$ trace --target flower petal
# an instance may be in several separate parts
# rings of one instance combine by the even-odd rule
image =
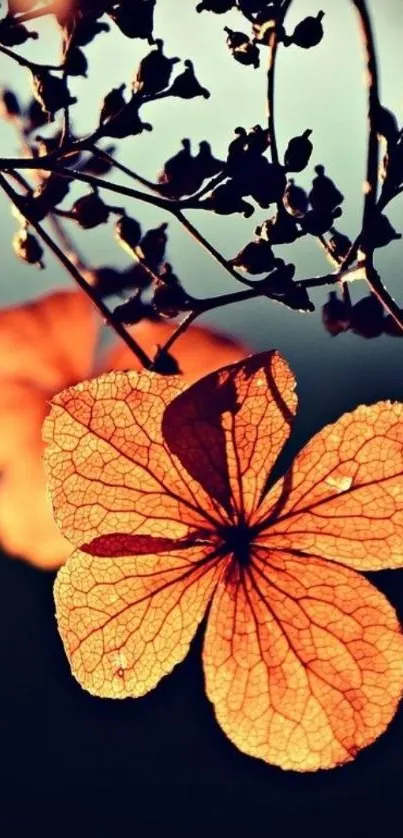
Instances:
[[[10,554],[24,559],[42,569],[51,570],[58,568],[66,559],[71,552],[71,545],[61,534],[54,520],[51,503],[46,493],[46,480],[42,462],[43,446],[40,437],[40,423],[36,427],[36,438],[25,445],[21,441],[19,450],[3,472],[0,483],[0,539],[2,547]]]
[[[44,425],[44,440],[49,443],[45,459],[56,518],[65,536],[79,547],[98,536],[117,532],[178,538],[186,537],[190,530],[212,528],[216,508],[201,487],[187,475],[180,463],[175,463],[162,438],[161,419],[164,408],[185,386],[177,376],[168,378],[149,373],[121,372],[107,374],[68,389],[53,398],[51,413]]]
[[[99,322],[93,306],[83,293],[74,291],[58,291],[22,305],[3,309],[0,313],[0,380],[12,380],[32,384],[46,394],[54,392],[89,375],[92,367]]]
[[[276,352],[265,352],[226,367],[207,376],[194,384],[169,405],[163,417],[163,434],[171,451],[178,457],[188,472],[198,480],[212,497],[217,499],[230,516],[236,510],[247,518],[257,504],[268,475],[288,437],[297,402],[294,377],[285,360]]]
[[[42,462],[43,446],[41,439],[41,427],[48,409],[46,401],[53,389],[65,387],[78,377],[88,376],[92,363],[97,327],[95,312],[87,298],[80,292],[57,292],[40,298],[36,301],[2,310],[0,314],[0,384],[1,392],[0,415],[0,542],[9,553],[25,559],[42,568],[57,568],[71,552],[71,546],[61,535],[55,523],[50,502],[46,497],[46,480]]]
[[[251,566],[219,585],[214,596],[205,639],[204,660],[207,694],[215,706],[217,720],[229,738],[244,752],[286,769],[309,771],[331,767],[352,760],[358,750],[373,742],[385,729],[395,713],[403,688],[403,636],[394,610],[382,594],[363,577],[348,568],[308,556],[303,559],[284,553],[256,549]]]
[[[81,686],[93,694],[104,697],[118,698],[142,696],[150,690],[184,658],[221,574],[221,567],[210,545],[200,545],[190,548],[156,555],[126,556],[118,558],[99,558],[77,551],[59,572],[55,585],[55,597],[58,626],[73,673]]]
[[[193,381],[222,366],[239,360],[249,354],[250,350],[240,343],[219,332],[206,327],[190,326],[178,339],[172,349],[172,353],[177,360],[185,380]],[[158,346],[163,346],[174,331],[177,325],[162,321],[154,321],[145,319],[129,330],[138,342],[147,353],[153,356]],[[121,341],[108,352],[102,362],[102,371],[111,370],[140,369],[140,364],[124,343]]]
[[[269,493],[257,515],[257,519],[269,521],[276,508],[276,519],[259,538],[272,548],[283,547],[299,550],[337,561],[360,570],[376,570],[403,566],[403,404],[380,402],[371,406],[362,406],[343,416],[334,424],[326,427],[314,437],[295,459],[292,467],[282,482]]]

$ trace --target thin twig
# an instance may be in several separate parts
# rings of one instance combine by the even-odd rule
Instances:
[[[29,11],[15,17],[16,23],[20,24],[28,22],[48,15],[57,13],[57,5],[53,3],[49,4],[49,5],[39,9],[31,11]]]
[[[157,185],[140,175],[136,172],[117,160],[106,151],[100,148],[94,144],[93,146],[88,148],[94,155],[102,158],[109,162],[112,166],[128,176],[129,177],[142,185],[146,188],[155,193],[160,194],[160,190],[158,189]]]
[[[274,111],[275,83],[275,76],[276,60],[278,45],[278,36],[275,27],[270,34],[268,49],[267,91],[266,107],[272,163],[279,165],[279,158],[276,135]]]
[[[146,369],[151,368],[151,360],[122,324],[116,320],[109,309],[98,296],[95,289],[85,280],[78,269],[58,245],[53,240],[38,222],[29,215],[20,197],[10,185],[4,176],[0,174],[0,186],[30,225],[33,228],[78,285],[91,300],[103,318],[115,331]]]
[[[64,67],[59,66],[44,64],[39,64],[28,59],[27,59],[4,46],[0,45],[0,53],[12,59],[21,66],[25,67],[29,69],[34,73],[44,71],[61,71]]]
[[[253,287],[254,283],[253,282],[243,278],[230,264],[222,255],[200,232],[183,214],[180,210],[171,210],[176,218],[192,237],[237,281],[249,287]]]
[[[276,62],[278,49],[279,39],[278,35],[279,31],[278,27],[283,25],[287,13],[293,0],[285,0],[281,9],[279,19],[270,34],[268,46],[267,92],[266,105],[272,163],[279,164],[279,156],[276,136],[275,119],[275,80]]]
[[[367,72],[368,102],[368,119],[369,123],[368,136],[367,168],[360,248],[365,255],[366,277],[368,286],[403,332],[403,313],[395,301],[384,286],[381,279],[374,266],[373,256],[374,248],[371,240],[373,227],[377,209],[378,172],[379,164],[379,143],[377,131],[377,121],[380,104],[379,95],[379,84],[377,62],[374,38],[371,22],[366,0],[352,0],[358,15],[361,37],[364,49]]]
[[[153,364],[156,364],[161,355],[167,353],[178,339],[187,329],[190,325],[202,312],[198,310],[188,312],[164,344],[160,347],[153,360]]]

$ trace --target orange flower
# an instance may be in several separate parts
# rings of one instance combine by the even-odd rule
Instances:
[[[124,345],[115,344],[101,359],[95,368],[95,351],[100,322],[90,302],[81,292],[62,291],[47,295],[34,302],[0,311],[0,379],[2,396],[0,407],[0,538],[3,546],[9,553],[23,557],[39,567],[50,569],[60,567],[71,551],[71,545],[60,533],[54,521],[51,505],[46,496],[46,484],[42,460],[43,450],[41,427],[48,410],[48,402],[56,392],[99,371],[139,367],[137,360]],[[173,350],[188,381],[221,365],[244,357],[247,350],[229,339],[208,330],[194,327],[182,336]],[[156,345],[166,342],[174,327],[166,323],[144,321],[132,330],[143,348],[152,354]]]
[[[58,625],[74,676],[85,689],[98,696],[121,698],[143,696],[185,656],[198,626],[208,610],[203,659],[207,693],[222,729],[241,751],[282,767],[302,771],[331,767],[353,759],[357,751],[375,740],[387,726],[396,709],[403,687],[403,637],[395,611],[382,594],[358,572],[403,565],[403,405],[384,402],[356,409],[315,435],[283,478],[264,495],[266,480],[288,435],[296,407],[293,376],[284,359],[274,351],[253,356],[211,374],[187,388],[177,377],[163,378],[148,373],[111,373],[68,389],[56,396],[45,424],[46,460],[55,513],[63,533],[78,548],[58,574],[55,590]]]

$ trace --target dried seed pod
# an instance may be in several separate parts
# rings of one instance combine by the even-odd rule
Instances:
[[[47,114],[43,110],[40,103],[33,97],[25,113],[25,130],[28,135],[35,130],[47,124]]]
[[[150,40],[152,38],[153,26],[153,19],[156,0],[130,0],[130,2],[121,2],[119,5],[113,4],[112,8],[107,10],[109,15],[124,35],[132,39],[137,38]]]
[[[260,158],[264,163],[264,167],[262,167],[262,173],[259,179],[254,181],[249,193],[260,207],[267,209],[272,203],[278,203],[282,200],[286,185],[286,176],[284,168],[277,164],[270,163],[264,158]]]
[[[0,42],[3,46],[10,47],[19,46],[25,43],[28,39],[36,40],[39,38],[38,33],[29,31],[24,24],[16,23],[8,16],[0,20]]]
[[[46,71],[36,71],[32,76],[32,90],[35,98],[41,106],[43,111],[53,118],[56,112],[69,106],[76,103],[77,98],[71,96],[68,88],[66,79],[63,77],[59,78]]]
[[[81,76],[86,78],[88,74],[88,61],[83,51],[78,46],[74,46],[68,50],[66,58],[65,57],[64,68],[65,72],[70,76]]]
[[[156,39],[155,44],[156,49],[153,49],[149,54],[144,57],[139,66],[133,85],[133,90],[135,93],[140,92],[146,95],[151,95],[163,90],[168,87],[173,67],[180,59],[176,57],[170,59],[163,54],[163,46],[164,42],[160,39]]]
[[[148,123],[143,123],[139,115],[139,107],[141,103],[137,101],[137,99],[134,95],[131,100],[120,110],[116,114],[100,125],[97,132],[98,136],[107,136],[122,139],[131,136],[137,135],[145,131],[152,131],[152,125]]]
[[[141,299],[141,290],[139,290],[125,302],[115,307],[113,311],[114,317],[121,323],[128,325],[135,325],[145,318],[146,308]]]
[[[194,73],[193,62],[188,59],[184,63],[186,69],[181,74],[177,76],[169,89],[171,95],[186,99],[191,99],[200,96],[204,97],[206,99],[210,98],[210,92],[205,88],[200,85]]]
[[[199,153],[194,159],[195,165],[200,174],[202,181],[209,178],[213,177],[223,171],[225,167],[225,162],[217,158],[212,155],[211,147],[208,141],[203,140],[199,144]]]
[[[160,182],[165,182],[172,181],[181,176],[183,168],[188,166],[189,162],[192,160],[191,151],[191,142],[189,138],[184,138],[181,142],[182,148],[179,152],[165,162],[162,174],[159,179]]]
[[[272,218],[268,219],[256,228],[254,232],[256,236],[265,240],[273,245],[278,244],[291,243],[297,239],[300,234],[296,221],[286,212],[279,207],[278,211]]]
[[[73,39],[74,45],[82,47],[86,46],[92,42],[96,36],[103,32],[110,32],[110,27],[106,22],[102,22],[98,20],[84,17],[81,17],[79,20],[75,19],[74,24],[74,34]]]
[[[196,12],[208,11],[213,12],[217,14],[221,14],[225,13],[233,8],[235,4],[235,0],[201,0],[196,7]]]
[[[139,244],[141,239],[141,227],[137,220],[126,215],[124,215],[116,221],[114,229],[115,238],[122,247],[133,257],[135,257],[135,250]]]
[[[60,147],[62,132],[59,130],[56,134],[50,137],[45,137],[38,135],[34,138],[37,143],[36,156],[41,157],[58,150]],[[65,165],[70,165],[78,163],[81,155],[80,151],[69,153],[68,158],[67,156]],[[74,139],[72,135],[70,139]]]
[[[263,128],[257,124],[247,130],[245,140],[246,150],[261,155],[266,151],[270,143],[270,133],[267,128]]]
[[[89,279],[91,283],[102,297],[113,295],[120,295],[126,291],[136,289],[145,289],[150,285],[151,279],[150,275],[141,264],[137,262],[133,262],[127,269],[121,270],[107,266],[91,270]],[[148,316],[151,309],[149,306]]]
[[[44,209],[44,217],[53,209],[61,203],[66,198],[69,193],[70,185],[70,180],[65,177],[61,177],[54,174],[50,174],[33,193],[33,199],[42,205]]]
[[[157,283],[155,283],[153,294],[151,300],[151,304],[158,314],[165,318],[174,318],[183,311],[186,311],[189,307],[189,298],[182,286],[177,276],[173,272],[170,263],[165,263],[161,272]]]
[[[254,211],[253,206],[242,199],[236,184],[234,180],[229,180],[218,186],[208,195],[204,201],[200,202],[200,206],[204,206],[210,209],[217,214],[226,215],[237,213],[242,213],[246,218],[251,216]]]
[[[401,239],[402,235],[395,230],[385,214],[379,213],[369,224],[367,232],[370,244],[374,248],[378,248],[386,246],[392,241]]]
[[[153,371],[161,375],[178,375],[182,372],[176,359],[172,354],[158,346],[155,358],[154,358],[152,367]]]
[[[388,145],[395,143],[397,141],[399,134],[398,124],[394,114],[383,106],[379,105],[376,111],[375,123],[377,134],[385,139]]]
[[[332,255],[337,262],[342,261],[347,255],[351,247],[352,243],[348,236],[345,235],[336,230],[332,230],[332,234],[328,241],[328,244]]]
[[[120,85],[120,86],[111,90],[104,98],[100,114],[100,124],[102,124],[114,117],[127,105],[123,93],[126,87],[125,83]]]
[[[275,256],[269,243],[262,239],[258,239],[247,244],[236,256],[229,260],[232,265],[242,271],[244,271],[253,275],[265,273],[272,270],[275,266],[276,262]]]
[[[250,40],[248,36],[241,32],[235,31],[226,26],[223,30],[227,32],[227,37],[226,42],[229,49],[235,60],[244,65],[249,65],[258,68],[260,63],[259,48]]]
[[[109,173],[113,167],[113,162],[111,162],[100,154],[92,154],[86,161],[82,169],[83,172],[96,176],[103,176]],[[106,153],[112,157],[115,152],[117,147],[110,145],[105,148]]]
[[[328,297],[328,301],[322,306],[322,322],[327,332],[332,336],[336,336],[342,332],[347,331],[350,327],[350,308],[345,301],[339,298],[336,291],[331,291]]]
[[[313,146],[309,138],[312,133],[312,129],[307,129],[302,134],[291,139],[288,144],[284,157],[284,164],[287,170],[288,171],[299,172],[306,168],[312,154]]]
[[[262,14],[266,16],[273,15],[279,8],[278,0],[237,0],[237,6],[242,13],[246,16]]]
[[[312,180],[312,188],[309,194],[309,198],[312,208],[317,211],[327,213],[332,211],[344,201],[344,197],[330,178],[325,175],[325,169],[323,165],[316,165],[315,170],[317,177]]]
[[[383,333],[384,317],[384,310],[382,305],[375,295],[370,294],[356,303],[352,308],[351,313],[351,327],[354,332],[364,338],[371,339],[379,336]]]
[[[277,259],[277,266],[265,279],[260,281],[259,285],[264,293],[271,299],[275,300],[282,303],[292,310],[297,310],[303,312],[312,312],[315,308],[309,297],[307,289],[292,280],[295,272],[295,266],[292,264],[285,264],[283,260]]]
[[[250,39],[245,33],[233,30],[226,26],[225,25],[224,30],[227,34],[226,42],[228,46],[231,51],[244,45],[248,44]]]
[[[196,163],[196,159],[191,156],[191,144],[188,138],[182,139],[182,149],[175,155],[166,161],[162,170],[158,177],[158,182],[161,186],[161,191],[171,198],[177,198],[194,193],[202,185],[203,177]]]
[[[159,227],[148,230],[143,237],[139,245],[139,254],[154,273],[158,273],[165,256],[165,252],[168,239],[166,232],[168,225],[165,221]]]
[[[43,250],[37,238],[28,232],[26,228],[24,228],[14,234],[12,241],[13,250],[17,257],[29,264],[32,264],[42,270],[45,266],[42,260],[43,254]]]
[[[307,233],[311,235],[318,236],[327,232],[332,228],[335,218],[339,217],[342,213],[341,209],[338,206],[335,210],[331,211],[330,210],[322,211],[314,209],[308,211],[304,217],[299,220],[304,233]]]
[[[267,176],[269,161],[261,156],[269,145],[269,133],[267,129],[262,129],[260,125],[256,125],[247,131],[240,126],[235,129],[236,138],[229,144],[226,165],[229,176],[238,180],[241,189],[241,184],[246,185],[252,181],[259,183],[261,178]],[[249,194],[247,190],[244,194]]]
[[[6,88],[2,88],[0,94],[0,117],[8,121],[13,121],[21,116],[21,111],[18,99],[14,92]]]
[[[307,49],[311,48],[319,44],[323,37],[324,33],[322,22],[325,13],[321,10],[316,17],[312,16],[309,16],[297,24],[292,35],[284,39],[284,45],[287,46],[294,44],[302,48]]]
[[[304,189],[296,185],[293,179],[291,179],[288,184],[283,196],[283,202],[284,206],[289,213],[297,218],[303,217],[307,213],[309,204],[308,196]]]
[[[108,221],[109,215],[109,209],[96,192],[93,192],[78,199],[74,204],[72,208],[72,216],[82,229],[92,229]]]

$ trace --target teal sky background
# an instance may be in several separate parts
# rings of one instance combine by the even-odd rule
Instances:
[[[325,37],[318,47],[307,52],[294,46],[279,51],[276,93],[276,123],[280,151],[284,150],[289,138],[309,128],[313,129],[314,152],[308,169],[296,178],[296,182],[309,187],[316,163],[322,163],[346,197],[338,229],[354,238],[360,224],[366,156],[366,101],[363,80],[364,67],[355,11],[350,0],[295,0],[285,24],[289,31],[304,16],[324,10]],[[144,107],[142,116],[155,130],[119,142],[119,159],[153,180],[167,158],[178,151],[182,137],[191,137],[196,150],[198,141],[208,138],[216,155],[224,157],[235,127],[265,122],[265,49],[261,50],[261,70],[240,66],[232,59],[225,45],[224,25],[248,31],[245,20],[235,11],[222,16],[195,12],[196,0],[159,0],[155,17],[155,35],[164,39],[166,55],[193,58],[198,80],[212,91],[210,100],[166,100]],[[319,426],[360,402],[402,397],[401,368],[403,340],[385,337],[369,341],[348,333],[332,339],[323,329],[320,310],[327,296],[326,288],[312,294],[317,309],[314,315],[299,314],[269,301],[256,301],[215,311],[204,320],[243,338],[255,350],[277,347],[287,356],[299,378],[304,427]],[[101,35],[85,50],[89,63],[89,78],[71,81],[70,87],[80,100],[72,109],[73,128],[79,133],[94,130],[103,96],[114,86],[131,81],[139,61],[149,48],[143,41],[125,39],[113,26],[110,34]],[[187,288],[200,297],[236,290],[236,283],[180,229],[179,225],[159,211],[128,199],[128,211],[147,227],[169,220],[169,260]],[[380,67],[382,101],[403,121],[403,56],[402,52],[403,6],[400,0],[370,0]],[[17,261],[9,244],[16,225],[6,201],[0,196],[2,269],[0,284],[0,304],[9,304],[38,296],[47,290],[72,284],[50,254],[46,256],[46,271],[40,272]],[[251,238],[255,226],[273,212],[259,209],[249,220],[239,216],[223,217],[195,211],[188,216],[226,256],[232,256]],[[126,265],[129,259],[114,242],[111,226],[107,225],[85,234],[70,226],[79,248],[93,265]],[[296,263],[296,277],[301,278],[329,271],[329,263],[312,238],[276,249],[278,254]],[[403,244],[396,241],[383,251],[377,251],[377,266],[390,291],[403,304],[402,262]],[[58,35],[50,20],[36,24],[41,39],[19,48],[21,53],[37,61],[58,62]],[[29,98],[29,73],[2,56],[0,63],[0,82]],[[12,127],[1,124],[2,155],[18,153],[16,137]],[[397,229],[402,229],[402,204],[399,198],[388,210],[388,216]],[[366,292],[363,282],[351,289],[356,299]],[[113,175],[116,182],[125,183],[125,177],[118,172]],[[109,193],[110,202],[120,205],[123,201]],[[86,191],[77,187],[74,196]]]

